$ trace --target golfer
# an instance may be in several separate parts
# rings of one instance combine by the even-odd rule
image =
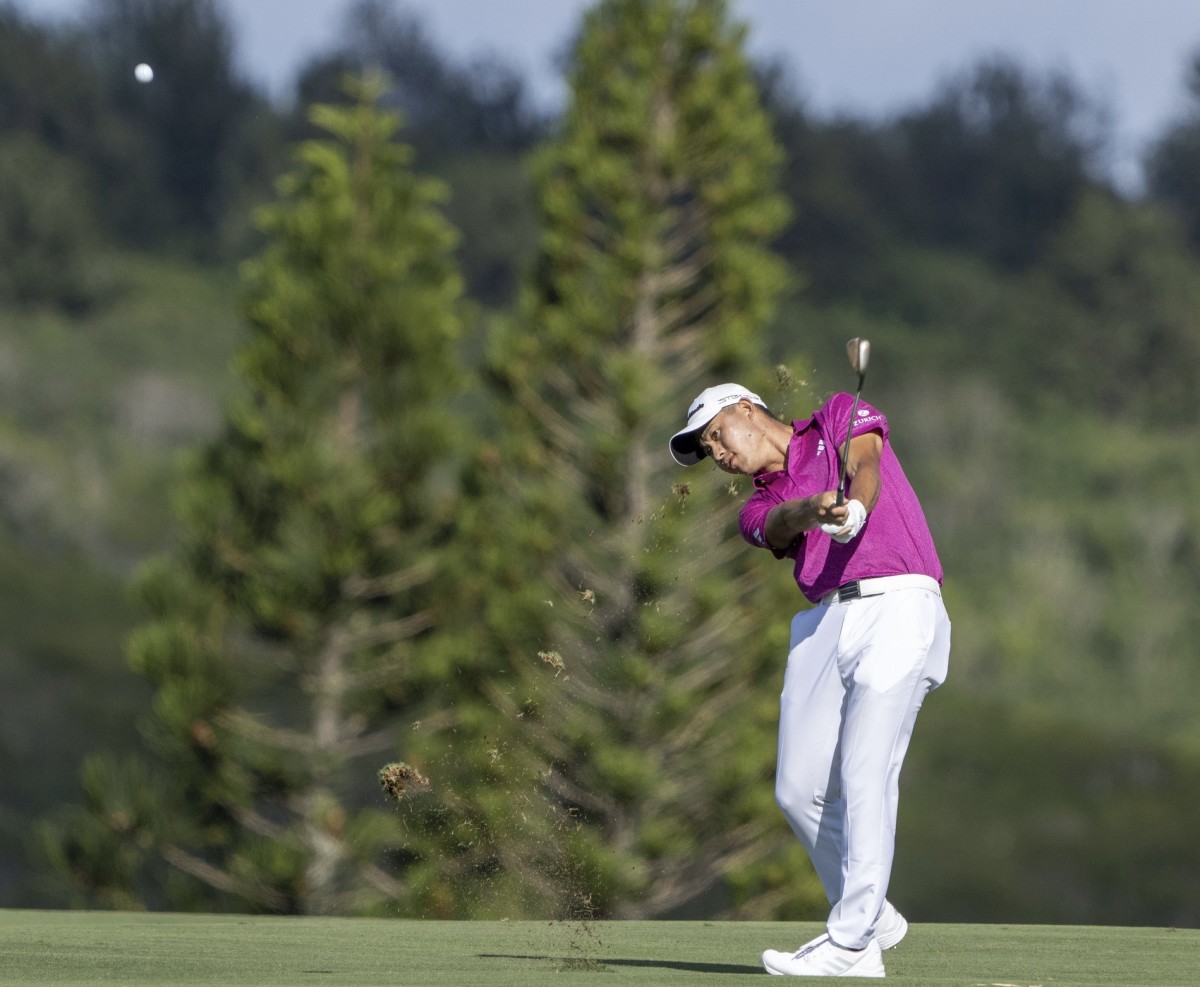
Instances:
[[[796,583],[813,606],[795,615],[781,700],[775,797],[794,832],[806,848],[832,907],[824,934],[794,951],[765,950],[761,961],[768,972],[779,975],[884,977],[881,951],[895,946],[907,933],[907,922],[886,898],[893,859],[900,770],[923,698],[945,680],[950,646],[950,624],[940,594],[942,570],[922,509],[891,447],[886,416],[866,403],[859,403],[847,452],[845,504],[836,503],[853,397],[835,393],[809,418],[788,424],[773,417],[757,395],[732,382],[708,388],[690,405],[686,426],[669,440],[674,461],[688,467],[710,456],[722,471],[752,477],[754,489],[739,516],[745,540],[793,561]]]

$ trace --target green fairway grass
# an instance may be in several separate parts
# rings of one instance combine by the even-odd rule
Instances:
[[[184,985],[270,987],[277,985],[430,985],[434,987],[536,987],[543,984],[650,985],[684,984],[745,985],[747,976],[764,977],[758,959],[761,949],[795,946],[820,932],[820,925],[749,922],[461,922],[0,910],[0,987],[47,985]],[[894,984],[1044,987],[1191,987],[1200,983],[1200,931],[1142,928],[913,924],[903,944],[884,955],[888,980]]]

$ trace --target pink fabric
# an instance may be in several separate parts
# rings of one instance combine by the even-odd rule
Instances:
[[[942,582],[943,572],[922,508],[888,440],[889,431],[886,416],[870,405],[860,400],[853,435],[878,430],[884,439],[880,466],[881,488],[879,499],[859,535],[843,546],[818,530],[803,533],[785,551],[775,551],[776,556],[795,559],[794,578],[807,599],[815,603],[831,590],[856,579],[905,574],[924,574]],[[795,421],[785,469],[753,478],[756,489],[741,511],[740,524],[743,537],[753,545],[769,548],[765,540],[766,515],[778,504],[836,488],[841,470],[839,451],[845,440],[854,395],[837,393],[807,420]]]

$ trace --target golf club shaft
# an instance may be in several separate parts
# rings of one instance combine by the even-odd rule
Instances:
[[[846,440],[842,450],[842,466],[835,504],[839,507],[845,503],[844,490],[847,474],[848,458],[851,439],[864,380],[864,375],[860,374],[848,426]]]

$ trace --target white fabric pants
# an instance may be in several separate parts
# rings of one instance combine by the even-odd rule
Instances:
[[[935,583],[931,588],[903,588],[847,602],[821,605],[797,614],[792,623],[791,646],[781,699],[776,798],[790,825],[807,850],[832,907],[828,923],[828,935],[837,944],[850,949],[867,947],[884,906],[893,861],[900,770],[923,698],[946,679],[950,642],[950,623]]]

